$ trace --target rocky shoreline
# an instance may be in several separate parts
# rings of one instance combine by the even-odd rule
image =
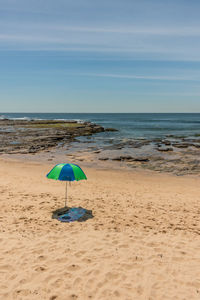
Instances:
[[[160,138],[149,140],[151,139],[135,140],[133,139],[125,142],[117,143],[112,144],[104,147],[104,152],[101,152],[101,157],[99,157],[99,160],[108,162],[111,161],[117,162],[123,165],[127,165],[128,167],[135,168],[140,167],[140,168],[152,170],[160,172],[165,172],[172,173],[178,175],[188,175],[186,174],[200,175],[200,141],[199,137],[186,138],[182,137],[170,136],[162,139]]]
[[[116,129],[110,128],[105,128],[97,124],[89,122],[80,123],[76,121],[48,120],[5,120],[0,120],[0,139],[1,143],[0,150],[0,154],[16,155],[32,155],[39,153],[45,156],[45,152],[51,152],[46,154],[46,159],[51,160],[58,159],[60,155],[68,156],[76,162],[92,163],[99,164],[109,168],[114,164],[120,167],[140,168],[162,172],[172,173],[178,175],[188,175],[186,174],[200,175],[200,139],[199,135],[191,137],[169,135],[162,138],[146,139],[130,139],[126,140],[120,139],[120,134],[115,134]],[[98,137],[97,133],[105,133],[100,138],[100,144],[98,141]]]
[[[107,131],[110,129],[106,129],[99,125],[88,122],[80,123],[76,121],[47,120],[12,120],[4,119],[0,121],[0,153],[13,154],[19,153],[22,154],[35,153],[55,147],[59,145],[70,143],[76,140],[76,137],[85,136],[89,136],[101,132]]]

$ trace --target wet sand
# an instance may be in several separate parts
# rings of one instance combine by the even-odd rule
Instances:
[[[64,183],[46,179],[45,176],[55,162],[35,161],[22,161],[7,159],[1,159],[0,169],[1,175],[0,190],[1,194],[0,239],[0,299],[82,299],[118,299],[123,300],[144,299],[153,300],[176,299],[200,299],[200,184],[200,178],[193,176],[184,176],[180,177],[143,170],[114,170],[105,168],[83,167],[89,180],[82,182],[74,182],[69,189],[69,206],[80,206],[92,211],[94,217],[82,222],[61,223],[51,217],[55,210],[63,207],[64,201]]]

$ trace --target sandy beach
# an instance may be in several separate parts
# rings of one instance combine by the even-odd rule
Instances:
[[[107,0],[98,1],[40,0],[0,0],[0,206],[0,300],[200,300],[200,16],[200,1],[158,0],[125,1]]]
[[[0,299],[82,299],[114,299],[131,300],[136,299],[161,300],[168,299],[200,299],[200,238],[200,207],[199,203],[200,193],[200,178],[193,176],[177,176],[141,170],[115,170],[84,168],[88,181],[72,183],[69,189],[69,206],[80,206],[92,211],[94,217],[82,222],[62,223],[52,217],[52,212],[64,206],[64,183],[46,179],[45,175],[53,165],[45,162],[22,161],[7,159],[1,159],[0,169],[1,175],[0,189],[1,195],[1,212],[0,221],[1,225],[0,248]]]

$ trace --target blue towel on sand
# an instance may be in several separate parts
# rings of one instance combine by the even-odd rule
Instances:
[[[64,214],[59,217],[58,220],[62,222],[71,222],[75,221],[79,219],[85,214],[86,210],[82,208],[70,208],[67,213]]]

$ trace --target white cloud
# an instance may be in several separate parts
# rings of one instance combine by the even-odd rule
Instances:
[[[79,73],[81,74],[76,74],[81,76],[100,77],[106,77],[120,79],[129,79],[148,80],[152,80],[171,81],[200,81],[200,77],[188,77],[170,76],[155,76],[137,75],[121,74],[117,75],[119,74],[100,73],[93,74],[91,73]]]
[[[141,57],[146,58],[160,59],[162,55],[165,59],[169,59],[171,60],[176,59],[200,60],[200,54],[199,56],[198,45],[195,49],[192,45],[188,44],[183,47],[176,43],[171,48],[171,42],[167,43],[167,42],[163,43],[158,40],[154,40],[154,42],[145,39],[127,40],[120,40],[120,38],[110,39],[107,37],[102,36],[101,38],[97,36],[83,36],[81,33],[76,36],[72,34],[68,35],[45,34],[41,32],[42,33],[24,34],[9,34],[11,33],[0,34],[0,43],[1,41],[0,50],[22,50],[59,51],[90,52],[121,54],[125,54],[130,58],[135,55],[139,58]]]
[[[147,27],[140,24],[127,26],[120,24],[117,27],[112,24],[108,26],[100,26],[91,24],[86,26],[70,26],[59,21],[55,22],[38,22],[34,23],[28,20],[20,22],[8,22],[5,20],[0,20],[0,50],[47,51],[72,51],[76,52],[105,53],[117,55],[128,59],[169,60],[200,61],[200,38],[200,26],[184,26],[180,27],[176,26],[151,26]]]
[[[127,26],[121,25],[112,24],[105,26],[96,26],[92,23],[85,27],[85,22],[78,26],[62,24],[58,21],[55,23],[41,22],[34,23],[30,21],[16,22],[11,22],[13,21],[8,22],[2,19],[0,22],[0,28],[10,28],[19,31],[24,30],[28,30],[37,32],[39,30],[48,32],[50,29],[53,32],[57,32],[61,33],[65,32],[80,33],[119,34],[135,35],[148,36],[157,36],[186,37],[190,37],[200,36],[200,27],[198,24],[195,26],[180,26],[175,25],[171,26],[168,24],[165,26],[139,26],[135,24]]]
[[[59,25],[51,26],[45,25],[48,27],[53,30],[68,31],[75,32],[96,33],[114,33],[118,34],[143,35],[149,35],[170,36],[200,36],[200,28],[199,26],[193,27],[172,27],[170,28],[169,26],[163,27],[136,27],[138,26],[126,27],[121,26],[119,27],[92,27],[94,26],[88,27],[84,27],[69,26]]]
[[[18,42],[16,41],[23,42],[44,42],[42,43],[49,42],[55,43],[58,42],[62,42],[65,40],[54,37],[47,37],[38,35],[34,36],[32,35],[28,35],[10,34],[0,34],[0,39],[1,41],[14,42]]]

